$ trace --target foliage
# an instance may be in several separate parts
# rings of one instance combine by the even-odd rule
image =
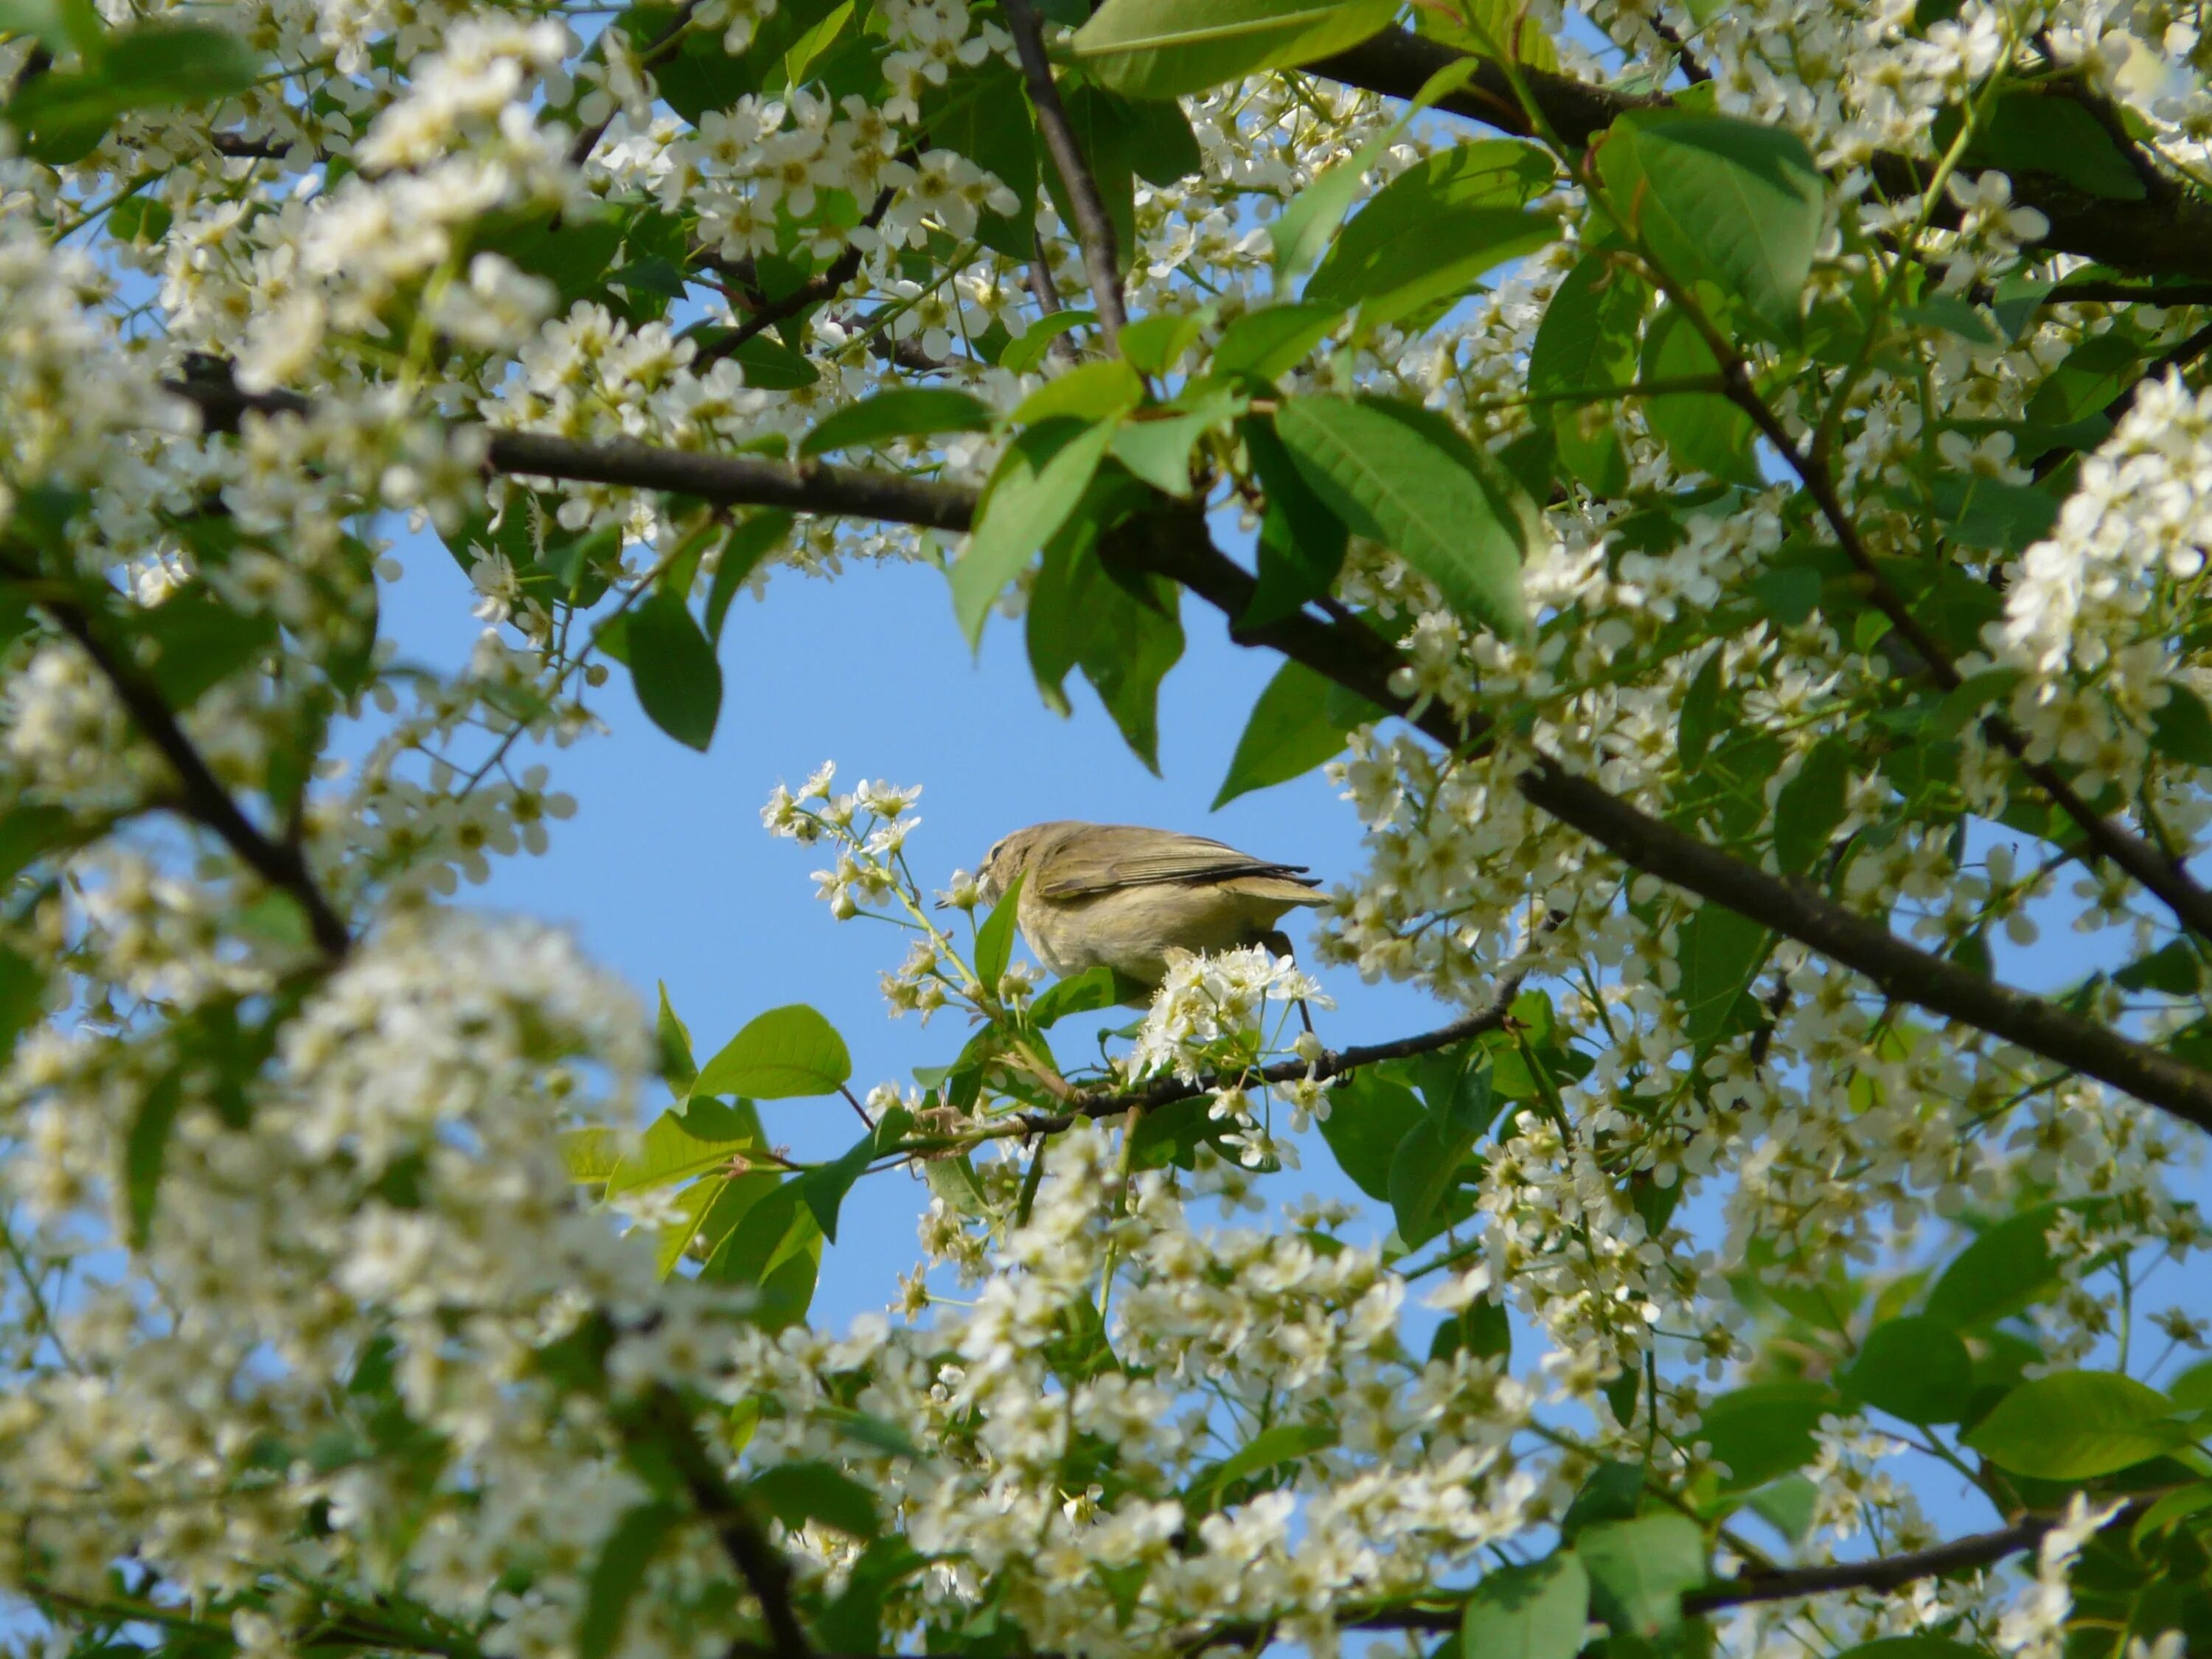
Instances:
[[[2202,1306],[2150,1300],[2200,1268],[2207,1234],[2180,1167],[2212,1133],[2212,696],[2209,46],[2165,9],[2011,1],[1398,8],[1378,0],[644,0],[620,8],[0,0],[0,1338],[1,1587],[37,1613],[57,1654],[571,1656],[1243,1652],[1402,1631],[1486,1658],[2162,1659],[2212,1644],[2212,1380]],[[819,851],[830,915],[894,921],[910,941],[883,993],[923,1023],[911,1085],[865,1081],[830,1020],[794,1003],[698,1046],[664,989],[653,1018],[563,934],[446,902],[574,809],[531,750],[583,738],[616,681],[671,739],[704,750],[734,721],[718,665],[737,593],[884,557],[935,562],[967,638],[1017,615],[1042,697],[1065,712],[1076,670],[1147,765],[1191,605],[1276,659],[1219,799],[1328,769],[1368,837],[1302,966],[1260,947],[1176,960],[1158,988],[1097,970],[1047,987],[1017,946],[1024,896],[918,878],[914,790],[814,776],[769,799],[768,831]],[[897,1317],[823,1329],[813,1293],[854,1194],[903,1170],[930,1194]],[[378,608],[398,514],[434,530],[477,594],[478,648],[447,676],[398,659]],[[1338,968],[1434,992],[1434,1028],[1345,1051],[1296,1026]],[[770,1144],[759,1099],[866,1120],[841,1155],[810,1163]],[[2047,995],[2020,989],[2024,951],[2053,927],[2087,936]],[[1303,1157],[1331,1161],[1364,1204],[1290,1199]]]

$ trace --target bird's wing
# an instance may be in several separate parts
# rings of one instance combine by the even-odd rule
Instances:
[[[1309,867],[1258,859],[1212,840],[1127,826],[1095,826],[1084,837],[1080,851],[1060,848],[1052,858],[1053,877],[1038,889],[1042,896],[1056,900],[1087,896],[1128,887],[1170,884],[1198,884],[1243,878],[1279,878],[1304,889],[1320,884],[1302,874]]]

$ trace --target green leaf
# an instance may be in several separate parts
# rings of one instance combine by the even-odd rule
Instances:
[[[1647,425],[1667,446],[1679,469],[1755,488],[1761,481],[1753,447],[1754,430],[1748,415],[1717,392],[1692,392],[1646,396],[1643,400]],[[1638,380],[1644,384],[1703,378],[1718,380],[1718,362],[1686,313],[1670,306],[1656,313],[1645,330]]]
[[[2142,201],[2148,191],[2112,135],[2087,106],[2075,97],[2014,89],[2001,92],[1989,118],[1970,148],[1978,158],[2013,175],[2035,172],[2052,175],[2093,196],[2116,200]]]
[[[1723,650],[1716,648],[1709,653],[1686,690],[1678,720],[1677,756],[1684,769],[1696,769],[1703,759],[1720,721],[1721,669]]]
[[[1300,470],[1266,417],[1250,417],[1238,423],[1248,456],[1267,498],[1258,539],[1258,583],[1241,619],[1243,626],[1255,629],[1282,620],[1330,592],[1342,567],[1350,536],[1346,524],[1306,483]]]
[[[1148,576],[1117,580],[1092,547],[1096,528],[1083,525],[1049,545],[1030,597],[1025,633],[1032,670],[1047,702],[1064,714],[1067,707],[1061,684],[1070,666],[1079,665],[1131,748],[1149,769],[1158,774],[1158,693],[1161,681],[1183,653],[1184,636],[1180,620],[1181,588],[1163,578]]]
[[[953,62],[943,88],[925,85],[921,107],[922,130],[928,133],[931,143],[968,158],[995,176],[1018,199],[1014,212],[1006,215],[980,210],[976,235],[987,246],[1012,258],[1025,261],[1033,257],[1035,213],[1038,185],[1038,148],[1030,106],[1018,70],[994,54],[973,68]],[[1028,369],[1001,362],[1016,373]]]
[[[1881,1638],[1845,1649],[1835,1659],[1988,1659],[1987,1650],[1939,1637],[1927,1635],[1911,1635]]]
[[[571,1180],[580,1183],[593,1184],[605,1182],[618,1166],[623,1153],[624,1133],[608,1127],[592,1127],[562,1131],[558,1138],[565,1167]]]
[[[48,854],[75,846],[86,838],[88,832],[70,812],[58,807],[37,805],[19,805],[0,817],[0,887]]]
[[[1817,1452],[1814,1434],[1822,1415],[1837,1411],[1839,1403],[1832,1392],[1822,1384],[1796,1381],[1752,1385],[1720,1396],[1707,1403],[1698,1437],[1711,1444],[1713,1457],[1730,1468],[1726,1489],[1741,1492],[1758,1486],[1811,1462]]]
[[[1771,947],[1771,936],[1757,924],[1718,904],[1707,902],[1681,924],[1677,957],[1681,969],[1680,995],[1684,1006],[1686,1032],[1695,1047],[1703,1050],[1726,1034],[1739,1002],[1755,977]]]
[[[2072,1482],[2113,1473],[2185,1444],[2192,1437],[2187,1425],[2171,1420],[2174,1405],[2163,1393],[2132,1378],[2112,1372],[2073,1371],[2051,1374],[2024,1382],[2004,1396],[1962,1437],[1963,1442],[2007,1470],[2037,1479]]]
[[[1307,270],[1320,258],[1359,191],[1366,173],[1382,160],[1400,133],[1395,126],[1366,142],[1351,155],[1325,170],[1291,200],[1267,228],[1273,246],[1275,280],[1280,284]]]
[[[702,752],[708,749],[718,720],[724,686],[714,648],[679,597],[666,590],[656,590],[627,614],[628,663],[639,703],[655,725],[682,744]]]
[[[1632,1518],[1639,1512],[1644,1492],[1644,1473],[1639,1468],[1608,1460],[1601,1462],[1593,1468],[1574,1496],[1559,1523],[1563,1541],[1572,1543],[1586,1530],[1602,1524]],[[1626,1413],[1615,1413],[1626,1420]]]
[[[1801,1541],[1810,1529],[1819,1501],[1819,1488],[1808,1477],[1792,1474],[1747,1494],[1747,1505],[1794,1543]]]
[[[106,45],[104,30],[97,10],[88,0],[0,0],[0,32],[35,37],[55,55],[76,49],[90,66],[103,60]]]
[[[721,550],[705,605],[706,632],[710,641],[718,644],[728,609],[742,583],[784,544],[796,521],[792,513],[781,509],[763,509],[752,514],[732,530]]]
[[[799,1180],[781,1181],[750,1206],[708,1259],[701,1276],[710,1282],[755,1285],[760,1299],[752,1317],[763,1328],[777,1331],[804,1319],[815,1287],[823,1247],[823,1234],[811,1212],[802,1203]]]
[[[2153,713],[2152,745],[2161,757],[2191,766],[2212,768],[2212,714],[2197,694],[2186,686],[2169,681],[2167,698]]]
[[[1073,37],[1073,52],[1105,84],[1132,97],[1164,100],[1269,69],[1297,65],[1353,46],[1386,27],[1397,9],[1394,0],[1107,0]]]
[[[697,1073],[688,1029],[675,1012],[670,1001],[665,981],[659,981],[656,1036],[660,1059],[660,1074],[679,1096],[688,1094]]]
[[[874,1499],[866,1488],[829,1465],[817,1461],[781,1464],[762,1472],[746,1485],[746,1497],[792,1530],[816,1522],[864,1542],[877,1537],[881,1527]]]
[[[1618,398],[1593,395],[1632,383],[1636,366],[1636,331],[1649,297],[1648,289],[1631,271],[1600,256],[1589,255],[1576,264],[1553,294],[1531,347],[1527,386],[1533,396],[1562,398],[1550,407],[1549,419],[1561,459],[1576,477],[1599,496],[1616,497],[1626,492],[1630,479],[1627,453],[1613,415]]]
[[[1026,428],[1013,439],[988,482],[968,545],[950,572],[956,611],[971,646],[977,644],[992,605],[1036,553],[1062,528],[1079,505],[1111,441],[1115,427],[1109,422],[1085,425],[1071,421],[1057,421]]]
[[[1422,410],[1388,400],[1308,396],[1285,402],[1274,415],[1275,429],[1306,483],[1351,529],[1387,546],[1436,585],[1455,610],[1509,638],[1518,638],[1524,629],[1519,568],[1529,538],[1533,507],[1500,466],[1465,441],[1447,422]]]
[[[814,426],[799,445],[799,453],[809,457],[842,449],[876,447],[894,439],[931,435],[938,433],[989,430],[993,419],[990,409],[969,394],[949,388],[906,387],[884,392],[833,410]]]
[[[1345,749],[1346,729],[1334,717],[1340,707],[1330,696],[1333,684],[1296,660],[1286,660],[1260,696],[1239,740],[1227,775],[1212,805],[1215,811],[1238,795],[1297,778],[1330,759]]]
[[[974,967],[979,981],[988,994],[995,994],[1000,981],[1007,969],[1018,924],[1019,901],[1027,874],[1025,870],[1017,874],[977,931]]]
[[[1134,994],[1145,993],[1147,988],[1103,964],[1054,983],[1033,1000],[1029,1012],[1030,1022],[1040,1030],[1048,1030],[1060,1020],[1079,1013],[1104,1011],[1120,1005]]]
[[[1061,310],[1030,323],[1024,334],[1011,343],[1001,355],[999,367],[1020,375],[1033,371],[1041,363],[1054,340],[1082,326],[1096,325],[1099,319],[1096,313],[1085,310]]]
[[[623,1152],[617,1165],[606,1176],[609,1196],[678,1182],[731,1164],[733,1159],[763,1150],[765,1142],[757,1127],[709,1123],[688,1114],[665,1112]]]
[[[1781,787],[1777,799],[1773,845],[1778,865],[1785,872],[1796,873],[1809,870],[1827,853],[1846,811],[1846,794],[1851,775],[1852,750],[1842,738],[1822,738],[1807,756],[1797,772]]]
[[[1210,1469],[1202,1470],[1193,1480],[1191,1492],[1210,1507],[1222,1491],[1241,1480],[1279,1465],[1301,1460],[1313,1452],[1337,1443],[1337,1431],[1324,1425],[1292,1423],[1278,1425],[1259,1433],[1238,1451]]]
[[[1060,373],[1030,393],[1014,410],[1009,419],[1018,426],[1064,417],[1089,422],[1114,421],[1143,400],[1144,383],[1130,363],[1118,357],[1086,362]]]
[[[1161,313],[1126,324],[1117,337],[1116,347],[1121,356],[1133,368],[1146,374],[1164,375],[1171,372],[1203,331],[1212,313],[1211,306],[1196,311]]]
[[[1304,362],[1314,349],[1336,325],[1344,313],[1340,307],[1299,303],[1264,307],[1242,314],[1225,326],[1214,349],[1212,369],[1217,375],[1249,374],[1269,381]]]
[[[1389,1200],[1393,1160],[1401,1144],[1427,1116],[1411,1089],[1364,1067],[1329,1092],[1330,1112],[1318,1125],[1340,1167],[1362,1192],[1378,1200]]]
[[[575,1637],[577,1659],[605,1659],[617,1645],[631,1601],[642,1585],[645,1574],[671,1532],[684,1517],[684,1510],[673,1504],[653,1502],[636,1505],[624,1513],[604,1543],[587,1579]]]
[[[1577,1534],[1574,1547],[1589,1576],[1592,1611],[1617,1635],[1656,1638],[1673,1630],[1680,1622],[1680,1594],[1705,1582],[1707,1551],[1704,1536],[1697,1524],[1682,1515],[1667,1513],[1590,1526]]]
[[[1598,152],[1599,169],[1617,207],[1666,270],[1685,283],[1703,277],[1741,301],[1776,337],[1792,342],[1800,335],[1802,300],[1821,229],[1825,186],[1811,155],[1800,137],[1784,130],[1723,116],[1639,111],[1617,119]]]
[[[183,1102],[182,1073],[173,1065],[148,1085],[132,1120],[125,1147],[124,1182],[128,1207],[130,1243],[134,1249],[143,1249],[149,1240],[160,1179],[168,1142]]]
[[[819,1012],[805,1004],[793,1004],[773,1009],[752,1019],[703,1066],[694,1085],[695,1094],[733,1095],[764,1099],[830,1094],[852,1077],[852,1061],[843,1038]]]
[[[1906,1421],[1921,1425],[1957,1423],[1966,1416],[1974,1389],[1972,1360],[1962,1340],[1948,1323],[1923,1316],[1907,1316],[1878,1324],[1868,1334],[1841,1383],[1850,1395]]]
[[[222,100],[252,86],[260,78],[263,58],[243,40],[228,30],[198,24],[160,22],[109,34],[95,64],[89,55],[81,70],[48,73],[21,86],[4,111],[7,122],[30,135],[25,148],[36,158],[59,164],[79,159],[96,145],[115,118],[131,111],[171,106],[194,106]]]
[[[2052,1203],[2039,1206],[1996,1224],[1973,1241],[1942,1272],[1930,1291],[1923,1310],[1929,1316],[1954,1329],[1968,1329],[2018,1313],[2057,1285],[2059,1269],[2046,1244],[2046,1236],[2063,1206]]]
[[[220,601],[203,586],[177,592],[160,605],[129,614],[128,629],[138,646],[137,657],[143,670],[173,711],[187,710],[210,689],[263,658],[276,642],[276,627],[270,617],[243,614]]]
[[[1344,226],[1306,287],[1304,298],[1346,307],[1372,296],[1395,296],[1388,307],[1365,307],[1362,315],[1371,325],[1385,323],[1445,294],[1462,289],[1489,268],[1547,243],[1558,234],[1559,220],[1521,211],[1551,184],[1555,169],[1541,149],[1515,140],[1492,138],[1436,152],[1393,179]],[[1420,294],[1408,301],[1401,296],[1416,289]]]
[[[1568,1548],[1534,1565],[1495,1569],[1483,1577],[1465,1607],[1461,1638],[1461,1659],[1573,1659],[1582,1648],[1589,1616],[1591,1585],[1586,1568],[1577,1553]]]
[[[1459,1179],[1468,1156],[1486,1121],[1426,1113],[1405,1135],[1391,1156],[1386,1194],[1401,1237],[1409,1249],[1443,1231],[1446,1218],[1440,1214],[1445,1197]]]
[[[807,1171],[794,1182],[797,1192],[829,1242],[834,1244],[842,1200],[856,1181],[865,1173],[870,1162],[889,1146],[896,1145],[912,1119],[901,1109],[894,1109],[869,1133],[834,1161]]]

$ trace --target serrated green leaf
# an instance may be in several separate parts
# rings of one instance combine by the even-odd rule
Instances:
[[[1961,1441],[2007,1470],[2040,1480],[2073,1481],[2113,1473],[2185,1444],[2193,1437],[2188,1425],[2172,1420],[2173,1403],[2166,1395],[2133,1378],[2113,1372],[2073,1371],[2051,1374],[2022,1382],[2005,1395],[1966,1433]]]
[[[1572,1659],[1582,1649],[1589,1617],[1590,1583],[1582,1559],[1570,1548],[1534,1565],[1496,1569],[1484,1576],[1465,1607],[1461,1638],[1460,1659]]]
[[[1394,0],[1107,0],[1077,33],[1072,44],[1078,59],[1108,86],[1131,97],[1164,100],[1268,69],[1292,66],[1350,47],[1387,26],[1397,9]]]
[[[822,1014],[805,1004],[793,1004],[773,1009],[752,1019],[702,1068],[692,1091],[699,1095],[739,1095],[757,1100],[830,1094],[847,1082],[852,1075],[852,1060],[843,1039]]]
[[[1437,585],[1455,610],[1508,638],[1518,638],[1525,629],[1519,567],[1528,541],[1533,509],[1514,482],[1440,418],[1421,410],[1387,400],[1308,396],[1285,402],[1274,414],[1275,429],[1306,483],[1351,529],[1383,544]]]
[[[1286,660],[1261,693],[1240,738],[1226,776],[1212,805],[1215,811],[1238,795],[1296,778],[1328,761],[1345,748],[1347,729],[1335,718],[1341,705],[1331,697],[1332,684],[1296,660]]]
[[[1078,507],[1113,437],[1114,424],[1057,421],[1026,428],[1014,439],[990,478],[968,545],[950,571],[956,611],[970,646],[977,644],[991,607],[1036,552],[1060,530]]]
[[[1821,228],[1826,187],[1808,149],[1793,132],[1730,117],[1639,111],[1617,119],[1598,151],[1600,171],[1616,206],[1664,269],[1685,283],[1705,278],[1741,301],[1778,338],[1795,341],[1800,332],[1802,301]]]
[[[628,665],[639,704],[657,726],[682,744],[702,752],[709,747],[719,717],[724,685],[714,647],[677,594],[658,589],[627,613]]]

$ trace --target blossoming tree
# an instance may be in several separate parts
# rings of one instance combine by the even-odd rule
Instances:
[[[2212,398],[2191,386],[2212,336],[2212,46],[2196,9],[2142,0],[645,0],[617,8],[471,0],[0,0],[0,1578],[56,1652],[494,1656],[1182,1654],[1383,1640],[1491,1659],[2154,1655],[2212,1646],[2212,1376],[2184,1286],[2206,1242],[2178,1175],[2212,1130]],[[1433,1029],[1333,1051],[1284,1018],[1313,983],[1258,951],[1181,963],[1115,1058],[1082,1062],[1059,1023],[1124,995],[1102,970],[1047,988],[1014,960],[1012,914],[915,879],[905,790],[778,792],[767,827],[823,850],[831,908],[907,924],[892,1007],[969,1013],[912,1031],[922,1086],[856,1091],[843,1042],[812,1010],[777,1008],[700,1051],[556,933],[441,902],[570,809],[522,745],[580,738],[617,673],[672,739],[705,749],[720,712],[716,641],[738,591],[893,557],[940,563],[967,631],[1019,625],[1048,702],[1079,669],[1143,757],[1190,603],[1277,659],[1224,792],[1329,767],[1368,831],[1367,867],[1323,913],[1321,958],[1432,990]],[[933,1194],[901,1319],[809,1323],[816,1267],[854,1187],[904,1168]],[[430,524],[472,576],[488,629],[466,671],[442,678],[397,662],[377,626],[388,535]],[[843,1091],[868,1122],[847,1154],[806,1166],[767,1145],[753,1101]],[[2051,995],[2015,989],[2020,947],[2051,924],[2086,935],[2081,971]],[[1281,1148],[1305,1133],[1374,1206],[1301,1202]],[[333,722],[365,714],[379,736],[357,766],[331,758]]]

